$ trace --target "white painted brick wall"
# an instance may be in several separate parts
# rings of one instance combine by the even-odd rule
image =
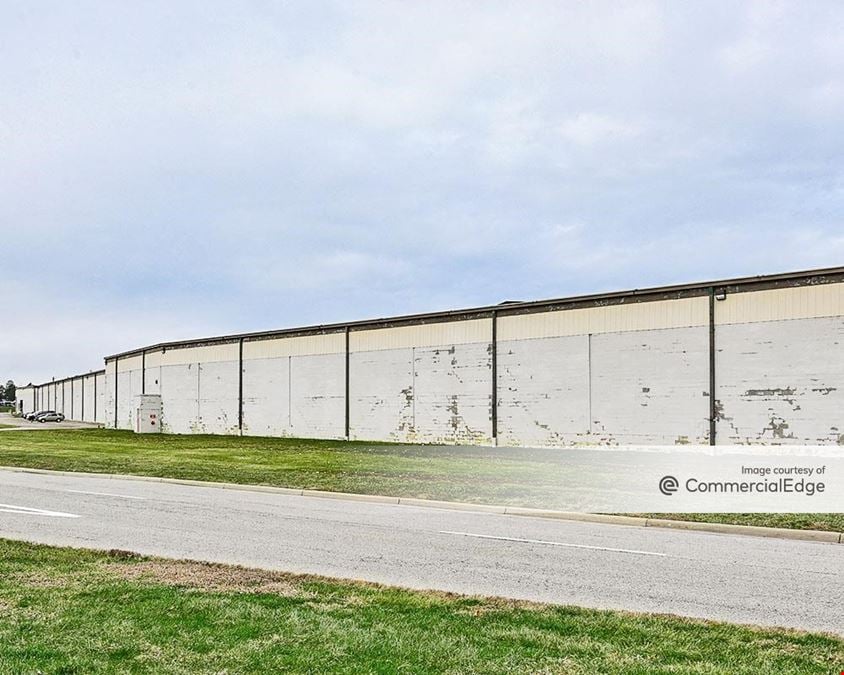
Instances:
[[[106,420],[106,378],[105,373],[96,375],[96,395],[97,399],[96,418],[96,422],[105,424]]]
[[[708,389],[709,342],[707,328],[696,327],[597,335],[592,337],[592,426],[591,433],[600,443],[619,444],[648,444],[667,445],[689,443],[708,443],[709,394]]]
[[[716,326],[716,398],[719,412],[716,437],[719,443],[751,443],[844,444],[844,317],[829,317]]]
[[[117,406],[118,422],[118,429],[134,429],[134,402],[135,398],[140,392],[140,371],[122,371],[117,373],[117,392],[118,402]]]
[[[355,439],[413,442],[451,443],[490,443],[491,436],[491,360],[489,343],[448,344],[440,347],[407,347],[356,352],[350,354],[350,435]]]
[[[179,434],[200,433],[199,424],[199,369],[197,363],[167,366],[161,367],[160,380],[160,386],[162,399],[162,418],[161,422],[162,430],[166,432]]]
[[[289,375],[292,357],[286,357],[256,359],[244,361],[243,386],[244,390],[243,411],[243,435],[262,436],[290,436],[292,426],[292,413],[289,394],[290,388]]]
[[[345,433],[345,354],[306,354],[244,360],[244,435],[292,436],[306,438],[341,438]]]
[[[296,437],[311,438],[341,438],[345,436],[345,354],[316,354],[304,356],[293,356],[291,360],[290,382],[291,402],[291,435]]]
[[[83,382],[82,378],[75,378],[68,383],[68,394],[70,394],[70,385],[73,384],[72,404],[71,408],[74,420],[83,421],[83,409],[82,404],[83,386]]]
[[[102,396],[102,413],[104,425],[109,428],[114,428],[115,416],[115,402],[114,398],[115,392],[115,370],[114,361],[107,364],[103,379]]]
[[[233,361],[202,363],[197,364],[199,371],[199,415],[197,427],[199,433],[222,434],[238,434],[238,361]]]
[[[491,443],[491,399],[492,375],[490,342],[446,346],[437,348],[430,347],[415,349],[415,421],[417,437],[426,442],[453,443]]]
[[[498,421],[499,441],[500,445],[554,447],[589,442],[588,335],[505,341],[498,344]]]
[[[18,387],[16,390],[16,411],[24,413],[33,412],[33,394],[35,390],[34,387]]]
[[[51,406],[56,411],[69,416],[70,409],[69,397],[67,404],[67,411],[65,414],[65,397],[64,395],[66,383],[62,383],[61,385],[55,385],[55,399]]]
[[[94,396],[95,388],[94,386],[95,376],[91,375],[83,378],[82,383],[84,398],[84,408],[83,421],[88,422],[95,422],[95,400]]]
[[[664,444],[708,442],[708,334],[705,328],[693,327],[499,342],[498,351],[499,444],[550,447],[583,444]]]
[[[350,353],[350,435],[353,439],[403,442],[416,441],[413,363],[414,348],[398,349]]]

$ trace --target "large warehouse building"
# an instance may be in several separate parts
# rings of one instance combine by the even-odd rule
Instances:
[[[122,429],[134,429],[144,400],[158,406],[158,430],[174,433],[201,433],[545,447],[606,444],[726,444],[763,443],[844,444],[844,267],[532,302],[509,303],[472,309],[158,344],[106,357],[105,370],[19,390],[19,403],[25,409],[56,409],[71,418]]]

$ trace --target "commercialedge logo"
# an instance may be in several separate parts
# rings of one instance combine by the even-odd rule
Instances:
[[[779,478],[774,480],[748,481],[702,481],[693,477],[686,480],[684,484],[685,490],[690,493],[703,494],[709,493],[720,494],[763,494],[767,493],[802,494],[808,497],[825,492],[825,483],[792,478]],[[659,480],[659,490],[663,495],[670,496],[679,490],[679,482],[677,478],[667,474]]]
[[[659,480],[659,490],[663,495],[670,496],[678,490],[679,486],[679,482],[677,478],[670,475],[666,475]]]
[[[792,478],[779,478],[774,480],[750,481],[700,481],[695,478],[690,478],[685,482],[686,491],[694,493],[791,493],[803,494],[810,497],[818,493],[823,493],[826,487],[824,483]]]

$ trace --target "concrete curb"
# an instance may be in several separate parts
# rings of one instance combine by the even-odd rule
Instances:
[[[806,530],[648,518],[622,515],[593,514],[508,506],[477,504],[402,497],[396,497],[255,485],[149,476],[50,470],[24,467],[0,466],[0,470],[22,473],[71,476],[81,476],[93,478],[141,481],[218,488],[251,492],[259,492],[319,498],[456,510],[528,517],[642,527],[676,529],[725,534],[844,544],[844,533],[813,530]]]

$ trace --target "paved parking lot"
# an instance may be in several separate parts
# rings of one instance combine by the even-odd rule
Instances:
[[[96,428],[102,425],[88,423],[71,421],[67,421],[59,423],[54,422],[46,423],[37,423],[13,416],[9,413],[0,413],[0,432],[9,431],[9,432],[27,430],[43,430],[47,428],[51,429],[55,428],[66,429]]]

